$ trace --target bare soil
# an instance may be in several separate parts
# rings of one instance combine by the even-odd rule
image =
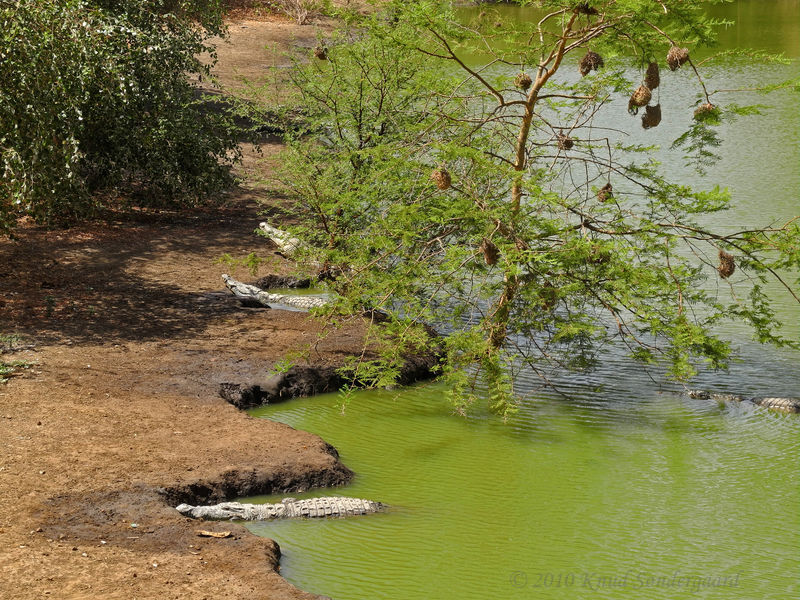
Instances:
[[[251,418],[218,397],[220,382],[255,380],[289,352],[315,343],[320,329],[305,313],[245,308],[223,294],[220,274],[228,268],[214,262],[225,253],[240,258],[251,252],[271,259],[258,275],[289,273],[294,265],[274,256],[267,241],[255,235],[260,201],[270,202],[264,191],[255,186],[237,189],[220,208],[175,213],[144,211],[55,232],[23,225],[16,240],[0,240],[0,334],[20,334],[23,339],[0,354],[0,361],[23,360],[33,365],[0,387],[0,598],[107,598],[134,599],[315,598],[289,585],[278,573],[278,545],[231,523],[202,523],[183,517],[172,508],[179,502],[214,502],[247,494],[292,491],[346,483],[352,475],[332,447],[316,436],[271,421]],[[270,40],[285,48],[298,39],[315,39],[315,30],[267,20],[233,23],[231,44],[220,47],[221,79],[233,82],[240,73],[255,77],[262,71],[262,50]],[[362,325],[357,323],[322,340],[312,353],[316,365],[336,365],[361,347]],[[242,172],[250,177],[268,171],[275,147],[266,146],[264,159],[248,153]],[[200,528],[233,532],[228,538],[198,537]]]

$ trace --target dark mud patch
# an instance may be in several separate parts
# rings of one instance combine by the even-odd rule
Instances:
[[[331,467],[299,473],[288,470],[281,470],[265,472],[254,470],[231,470],[216,478],[205,479],[167,488],[160,488],[158,492],[163,501],[170,507],[183,503],[194,505],[214,504],[246,496],[279,494],[286,493],[301,493],[312,489],[342,486],[353,478],[353,472],[338,461],[338,453],[333,446],[325,443],[325,451],[337,460]]]
[[[56,543],[70,547],[72,552],[90,559],[98,547],[115,547],[139,553],[156,553],[160,556],[198,557],[204,563],[213,562],[217,569],[256,576],[261,572],[275,572],[278,568],[281,548],[273,540],[253,535],[240,525],[233,523],[199,522],[178,513],[174,507],[183,502],[194,504],[211,504],[249,495],[303,492],[313,488],[344,485],[354,474],[338,461],[338,454],[332,446],[326,445],[326,452],[336,460],[330,465],[314,469],[294,470],[290,468],[264,471],[255,468],[227,470],[217,476],[166,487],[137,484],[121,490],[97,491],[86,494],[61,494],[48,499],[34,517],[42,524],[38,531]],[[202,530],[231,532],[226,538],[201,539],[197,533]],[[297,590],[287,584],[284,597],[317,597]],[[159,568],[156,562],[146,566],[151,569]]]
[[[294,398],[307,397],[325,393],[335,392],[353,383],[353,379],[336,366],[320,365],[295,365],[285,372],[270,376],[258,382],[235,383],[225,382],[219,385],[219,395],[228,402],[240,409],[247,409]],[[433,378],[440,360],[433,354],[423,354],[407,358],[397,382],[400,385],[408,385]]]
[[[257,280],[252,284],[263,290],[268,290],[278,288],[301,289],[308,289],[311,285],[311,278],[303,278],[291,275],[283,275],[269,274]]]

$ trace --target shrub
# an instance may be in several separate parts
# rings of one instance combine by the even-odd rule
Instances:
[[[190,78],[208,78],[210,67],[198,58],[204,52],[215,58],[209,37],[223,33],[219,0],[188,2],[177,0],[59,0],[54,2],[0,1],[0,216],[0,230],[10,230],[19,216],[29,215],[42,224],[54,225],[85,216],[120,195],[144,204],[185,205],[204,199],[231,182],[229,166],[237,156],[235,135],[229,116],[223,112],[206,110]]]
[[[313,18],[322,14],[325,3],[321,0],[275,0],[273,3],[278,10],[284,14],[295,20],[298,25],[305,25]]]

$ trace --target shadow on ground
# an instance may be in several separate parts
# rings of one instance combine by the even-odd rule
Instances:
[[[180,216],[168,213],[129,213],[115,216],[114,221],[57,231],[28,227],[19,231],[17,240],[0,241],[0,320],[4,333],[11,331],[54,342],[69,340],[73,343],[107,343],[191,337],[206,329],[209,322],[242,310],[238,302],[226,294],[219,276],[227,267],[215,262],[224,254],[242,258],[258,244],[253,232],[258,219],[254,205],[244,209],[194,212]],[[271,256],[269,244],[264,239],[262,256]]]

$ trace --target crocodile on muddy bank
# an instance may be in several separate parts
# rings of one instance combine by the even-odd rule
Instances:
[[[322,497],[300,500],[285,498],[278,504],[246,504],[235,502],[226,502],[209,506],[192,506],[184,503],[177,506],[176,510],[189,517],[216,520],[238,519],[243,520],[269,520],[281,518],[310,518],[341,517],[370,514],[384,511],[387,507],[382,503],[369,500],[344,497]]]

